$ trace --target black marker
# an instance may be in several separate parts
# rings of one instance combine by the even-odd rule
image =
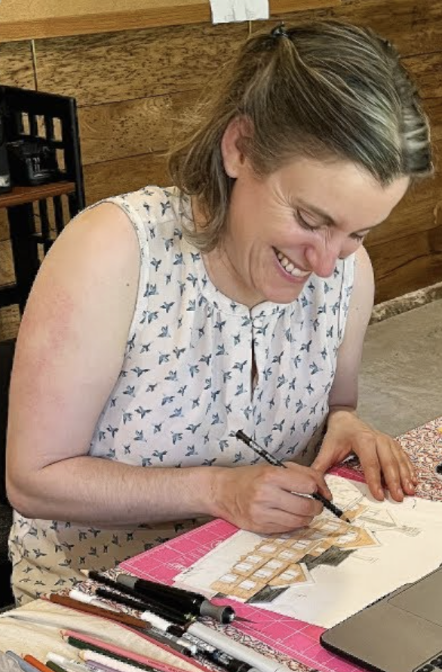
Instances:
[[[148,601],[146,597],[133,589],[116,582],[105,575],[93,570],[80,570],[89,578],[110,588],[112,591],[104,591],[100,588],[96,588],[96,594],[107,599],[113,599],[111,595],[115,597],[114,601],[118,602],[142,611],[148,610],[148,602],[151,611],[161,617],[166,618],[181,625],[185,624],[192,614],[183,615],[182,610],[175,609],[157,599]],[[171,633],[178,636],[183,633],[178,633],[179,627]],[[134,606],[134,602],[137,602],[138,606]],[[126,596],[127,600],[123,601]]]
[[[192,614],[197,617],[200,616],[207,616],[212,618],[220,623],[225,624],[231,623],[234,619],[239,620],[249,620],[239,617],[237,617],[234,610],[231,606],[224,606],[216,605],[209,601],[204,595],[194,592],[185,590],[175,587],[143,579],[139,579],[133,576],[125,574],[119,574],[116,578],[117,584],[124,586],[137,593],[144,596],[147,600],[153,599],[169,605],[175,609],[184,611]]]
[[[280,467],[287,468],[287,465],[274,456],[269,453],[255,441],[246,435],[241,429],[236,432],[236,437],[247,445],[270,464]],[[311,497],[322,503],[324,507],[337,517],[347,523],[351,524],[350,520],[344,516],[344,512],[323,496],[321,493],[317,492],[311,494],[299,493],[294,492],[293,494],[304,497]]]
[[[138,599],[128,595],[124,595],[113,590],[98,587],[95,592],[97,596],[129,607],[142,612],[148,611],[176,625],[185,626],[193,619],[195,618],[192,614],[179,612],[170,608],[166,605],[142,598]]]

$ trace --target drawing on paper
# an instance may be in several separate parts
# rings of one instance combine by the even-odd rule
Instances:
[[[391,510],[367,500],[363,493],[343,479],[333,479],[334,500],[353,524],[348,524],[332,516],[326,510],[308,527],[275,537],[257,537],[258,541],[251,549],[235,558],[228,568],[210,582],[209,588],[220,596],[233,597],[249,603],[270,603],[291,587],[315,584],[315,569],[322,566],[338,567],[359,551],[382,546],[381,533],[387,531],[409,536],[419,535],[419,528],[402,524],[396,520]],[[366,554],[360,558],[366,562],[377,562],[377,558]]]

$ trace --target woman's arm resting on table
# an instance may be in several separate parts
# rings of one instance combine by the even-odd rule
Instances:
[[[353,452],[358,456],[368,484],[373,495],[381,501],[384,497],[382,485],[383,479],[394,500],[401,501],[405,493],[409,495],[414,494],[414,486],[417,482],[413,466],[397,441],[387,435],[372,428],[358,418],[355,411],[358,397],[358,375],[361,362],[364,338],[373,307],[374,285],[372,266],[366,250],[362,246],[356,254],[355,278],[344,339],[339,350],[336,373],[329,399],[330,409],[326,434],[320,451],[312,466],[324,473],[334,464],[338,463]]]
[[[140,254],[136,235],[125,214],[115,205],[103,204],[81,215],[66,227],[45,259],[32,290],[20,328],[11,385],[7,459],[7,487],[12,505],[26,517],[67,520],[110,527],[158,522],[200,515],[221,516],[239,526],[264,532],[287,530],[307,524],[321,509],[317,502],[289,494],[291,490],[309,493],[318,490],[328,497],[329,492],[321,474],[311,469],[296,466],[284,470],[266,465],[231,469],[210,467],[152,469],[129,465],[89,456],[88,451],[96,425],[120,372],[137,294]]]

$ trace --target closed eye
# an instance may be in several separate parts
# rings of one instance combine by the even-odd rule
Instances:
[[[296,210],[295,215],[296,215],[296,219],[302,228],[306,229],[306,230],[314,232],[320,230],[322,227],[319,225],[314,225],[309,223],[301,213],[299,210]],[[349,235],[349,237],[359,243],[363,241],[366,237],[370,231],[359,232],[355,232]]]
[[[319,229],[320,227],[312,225],[313,224],[308,223],[304,217],[301,214],[299,210],[296,210],[295,214],[298,222],[301,226],[303,228],[304,228],[309,231],[315,231]]]
[[[368,234],[368,232],[364,232],[366,233],[352,233],[350,236],[352,239],[358,242],[362,242]]]

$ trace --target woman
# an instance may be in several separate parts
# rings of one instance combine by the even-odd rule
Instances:
[[[428,122],[393,48],[370,31],[329,21],[253,37],[247,42],[195,129],[172,155],[170,165],[175,188],[150,187],[97,204],[70,223],[47,256],[32,291],[21,326],[12,381],[8,449],[8,493],[16,512],[10,539],[16,596],[19,601],[74,582],[81,568],[103,569],[216,515],[242,528],[264,533],[282,532],[306,525],[322,510],[319,502],[292,494],[316,492],[331,498],[322,474],[353,451],[358,455],[374,497],[383,499],[383,483],[397,502],[414,492],[416,478],[411,463],[394,440],[365,425],[356,415],[357,379],[363,340],[373,304],[373,272],[362,243],[369,231],[386,219],[414,180],[431,172]],[[264,463],[234,437],[241,428],[289,466],[281,470]]]

